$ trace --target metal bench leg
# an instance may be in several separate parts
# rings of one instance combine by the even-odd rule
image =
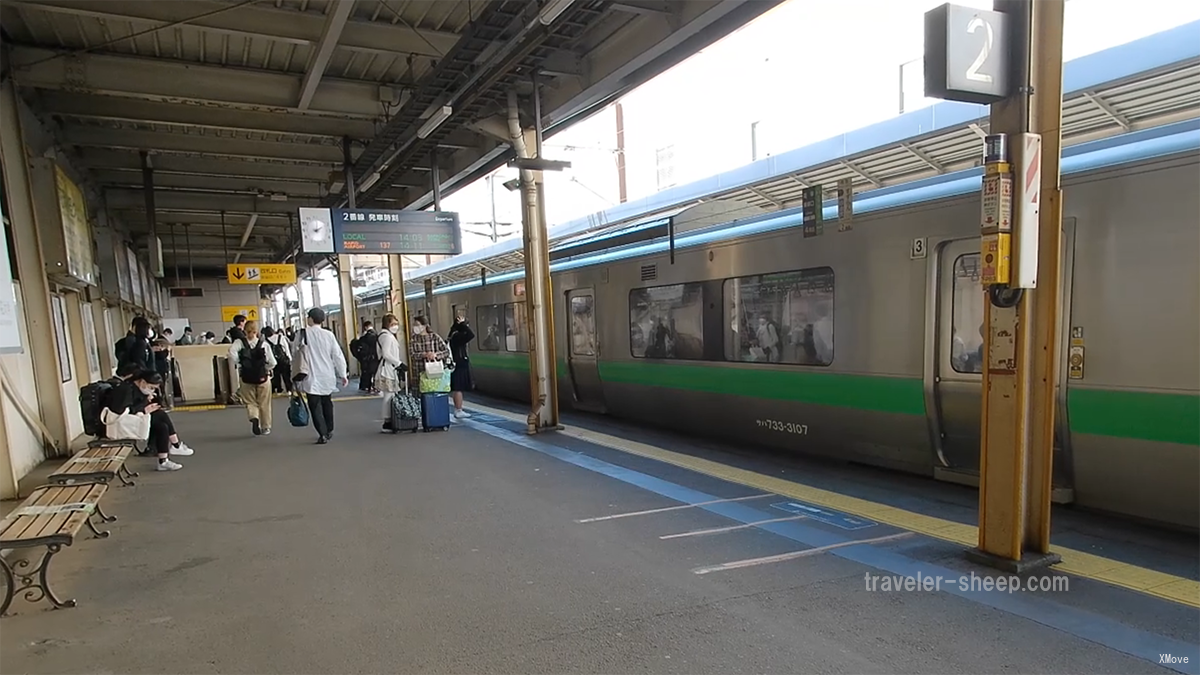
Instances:
[[[113,522],[117,520],[117,516],[109,516],[104,513],[99,503],[96,503],[96,511],[103,521],[104,522]]]
[[[24,571],[31,564],[27,559],[17,560],[15,574],[22,585],[14,590],[10,595],[24,591],[24,599],[30,602],[38,602],[44,598],[49,600],[55,608],[75,607],[77,603],[73,598],[65,601],[59,600],[50,589],[47,576],[51,558],[62,549],[62,544],[52,544],[47,546],[47,550],[38,566],[32,570]]]
[[[102,532],[98,530],[92,520],[91,515],[85,521],[87,525],[95,535],[95,538],[107,538],[110,534],[110,532],[106,530]],[[103,516],[101,516],[103,523]]]
[[[116,477],[121,481],[124,486],[134,486],[136,483],[128,479],[125,474],[127,473],[124,469],[124,464],[115,472]]]
[[[0,604],[0,616],[6,615],[14,595],[15,591],[15,581],[13,573],[7,561],[2,557],[0,557],[0,570],[2,570],[3,579],[5,584],[5,591],[3,600]]]
[[[121,469],[124,473],[127,478],[139,477],[139,472],[134,472],[130,471],[126,465],[122,464]]]

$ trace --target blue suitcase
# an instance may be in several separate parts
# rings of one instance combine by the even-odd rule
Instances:
[[[422,404],[422,427],[425,432],[435,429],[449,429],[451,424],[450,409],[450,398],[448,393],[424,393],[421,398]]]

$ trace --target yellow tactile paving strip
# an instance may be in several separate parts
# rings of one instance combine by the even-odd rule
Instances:
[[[976,526],[958,523],[765,475],[678,453],[635,441],[581,428],[567,428],[560,433],[592,443],[670,464],[756,489],[808,502],[929,536],[971,547],[977,544],[978,530]],[[1062,562],[1055,566],[1056,570],[1083,577],[1090,578],[1194,607],[1200,608],[1200,582],[1071,549],[1057,547],[1053,550],[1062,556]],[[523,423],[525,416],[471,403],[470,408]]]

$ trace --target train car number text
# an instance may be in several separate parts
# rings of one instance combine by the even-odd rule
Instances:
[[[782,432],[792,433],[800,435],[807,435],[808,429],[807,425],[790,422],[784,422],[773,420],[768,420],[760,419],[755,421],[759,427]]]

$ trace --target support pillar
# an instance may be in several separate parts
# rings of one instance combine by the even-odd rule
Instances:
[[[540,195],[544,189],[540,173],[521,168],[520,173],[525,266],[527,318],[529,341],[530,377],[532,408],[527,418],[527,433],[534,433],[547,428],[558,428],[556,389],[556,372],[552,341],[550,271],[547,229]],[[510,91],[508,95],[508,122],[510,137],[518,158],[525,159],[541,149],[536,147],[539,134],[522,130],[520,126],[516,92]]]
[[[350,342],[355,339],[359,331],[359,326],[355,304],[352,279],[353,265],[352,255],[342,253],[338,258],[338,273],[340,302],[343,318],[342,339],[348,363],[353,366],[358,362],[350,356]],[[356,187],[353,175],[349,137],[343,137],[343,147],[344,175],[349,209],[356,209]]]
[[[967,553],[974,560],[1016,572],[1060,562],[1060,557],[1050,552],[1050,518],[1057,378],[1062,210],[1060,176],[1064,0],[997,0],[995,8],[1012,17],[1014,41],[1013,75],[1017,83],[1017,95],[991,106],[991,134],[1008,133],[1020,167],[1025,150],[1018,134],[1032,133],[1041,135],[1040,158],[1029,168],[1040,167],[1040,183],[1032,173],[1016,172],[1017,201],[1013,209],[1013,260],[1020,264],[1021,237],[1037,237],[1036,287],[985,294],[985,365],[983,375],[983,422],[982,427],[979,546]],[[1036,215],[1020,206],[1023,201],[1037,205]],[[1020,221],[1024,218],[1036,218],[1036,224]]]
[[[401,332],[396,336],[400,347],[401,361],[408,364],[410,360],[407,347],[408,338],[411,334],[410,320],[404,295],[403,259],[402,255],[388,255],[389,281],[388,307],[390,312],[395,315],[401,322]]]
[[[9,197],[10,219],[27,330],[30,340],[26,347],[31,355],[38,393],[36,401],[24,402],[38,414],[49,436],[44,439],[48,456],[57,455],[66,451],[70,443],[61,375],[59,367],[50,299],[50,287],[46,276],[38,234],[39,230],[51,231],[62,224],[37,222],[24,134],[20,117],[20,105],[13,81],[9,79],[0,85],[0,160],[4,168],[4,188]]]

